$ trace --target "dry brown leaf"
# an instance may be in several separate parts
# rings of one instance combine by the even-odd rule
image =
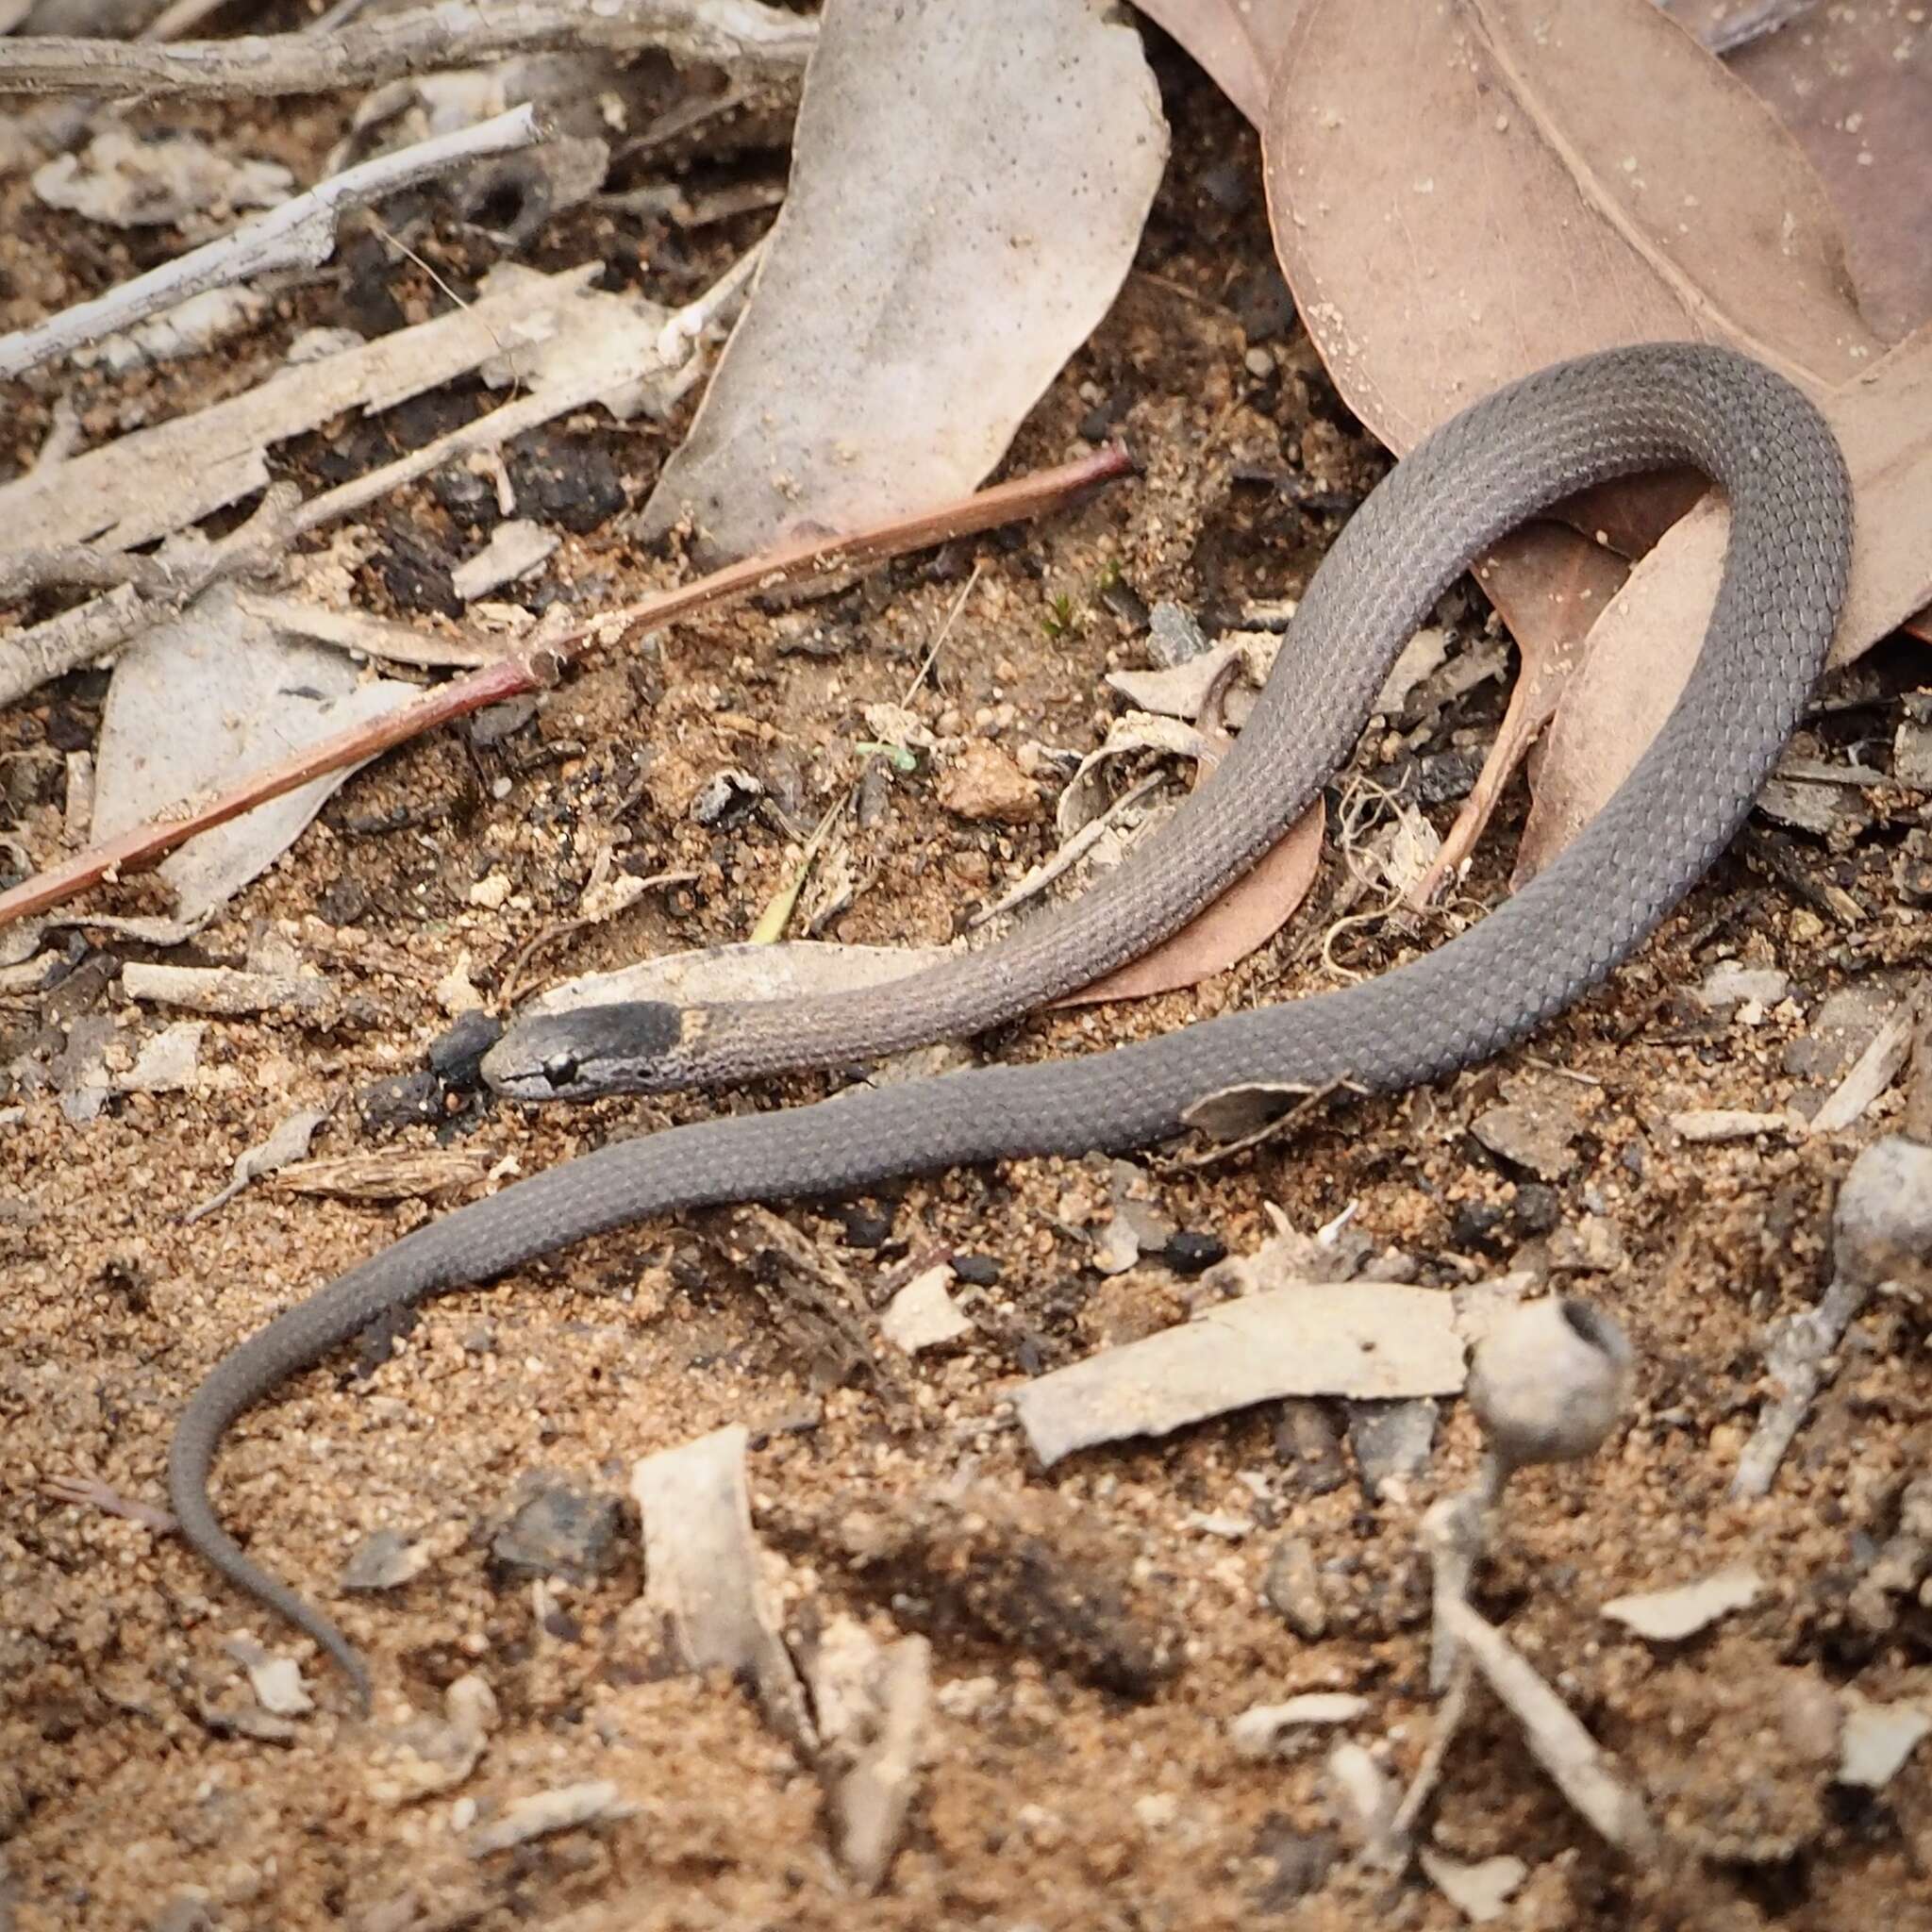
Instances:
[[[1517,859],[1518,881],[1545,866],[1604,803],[1646,747],[1688,676],[1716,590],[1729,522],[1723,503],[1712,497],[1676,525],[1639,565],[1592,632],[1587,661],[1558,707],[1539,774],[1535,802]],[[1832,658],[1842,663],[1899,624],[1932,592],[1932,542],[1927,540],[1925,506],[1932,503],[1932,323],[1878,361],[1867,376],[1821,399],[1841,442],[1855,480],[1857,530],[1851,582]]]
[[[1770,106],[1803,146],[1828,191],[1844,228],[1847,255],[1862,310],[1874,327],[1890,341],[1904,336],[1932,314],[1932,27],[1921,0],[1861,0],[1861,5],[1813,5],[1790,29],[1757,38],[1726,58],[1727,66]],[[1688,0],[1673,8],[1673,16],[1698,34],[1739,9],[1739,0]]]
[[[1520,664],[1506,713],[1480,774],[1429,867],[1403,896],[1415,908],[1427,905],[1474,850],[1516,767],[1556,710],[1584,654],[1584,640],[1628,574],[1624,558],[1559,524],[1539,519],[1478,565],[1474,575],[1504,617],[1517,643]]]
[[[1248,120],[1258,126],[1264,119],[1271,76],[1301,0],[1139,0],[1140,9],[1153,19],[1188,51]]]
[[[1452,0],[1404,39],[1402,58],[1389,58],[1397,0],[1309,0],[1289,42],[1264,137],[1277,247],[1309,328],[1351,406],[1399,452],[1471,398],[1550,360],[1623,341],[1689,335],[1728,341],[1784,370],[1821,398],[1872,371],[1884,344],[1856,309],[1831,207],[1796,145],[1761,103],[1644,0],[1626,0],[1556,19],[1524,0]],[[1576,723],[1546,752],[1541,782],[1560,788],[1539,858],[1590,801],[1633,735],[1634,693],[1655,722],[1660,687],[1625,651],[1603,661],[1589,702],[1562,695],[1591,606],[1616,588],[1621,563],[1585,540],[1547,525],[1516,537],[1478,572],[1518,639],[1535,691],[1519,693],[1484,776],[1449,838],[1433,883],[1465,855],[1543,716],[1576,709]],[[1879,532],[1857,458],[1863,560],[1840,650],[1852,656],[1925,599],[1932,573]],[[1685,503],[1679,476],[1593,491],[1564,513],[1626,555],[1641,554]],[[1662,649],[1673,615],[1695,649],[1706,608],[1684,597],[1656,621]],[[1893,437],[1876,459],[1913,470],[1908,438]],[[1910,408],[1909,381],[1893,368],[1895,407]],[[1565,766],[1588,745],[1590,772],[1573,780]]]
[[[1054,1004],[1066,1007],[1141,997],[1189,988],[1241,960],[1271,938],[1303,902],[1319,871],[1324,827],[1324,808],[1319,797],[1258,862],[1187,924],[1151,951]]]
[[[1548,362],[1619,343],[1690,336],[1729,341],[1816,389],[1853,377],[1885,347],[1855,308],[1834,213],[1805,157],[1764,105],[1645,0],[1554,10],[1540,0],[1449,0],[1420,14],[1404,0],[1307,0],[1288,43],[1263,139],[1275,243],[1303,315],[1340,390],[1361,419],[1400,452],[1465,404]]]

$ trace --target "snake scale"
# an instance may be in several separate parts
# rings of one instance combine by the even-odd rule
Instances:
[[[1694,465],[1726,492],[1732,521],[1722,583],[1692,674],[1661,731],[1616,793],[1560,858],[1475,926],[1431,953],[1366,983],[1185,1026],[1159,1038],[1070,1059],[975,1069],[799,1108],[684,1125],[604,1147],[468,1205],[386,1248],[276,1318],[220,1361],[182,1413],[169,1453],[170,1497],[187,1542],[243,1591],[312,1636],[369,1699],[363,1662],[333,1623],[245,1554],[217,1521],[207,1488],[220,1442],[237,1416],[382,1316],[458,1287],[483,1282],[597,1232],[694,1206],[838,1194],[911,1174],[1012,1157],[1126,1150],[1174,1135],[1200,1096],[1247,1082],[1401,1091],[1497,1053],[1602,981],[1711,864],[1740,825],[1803,710],[1833,634],[1850,563],[1849,482],[1832,432],[1797,389],[1757,363],[1717,346],[1659,343],[1609,351],[1540,371],[1474,404],[1429,436],[1381,482],[1342,531],[1309,585],[1263,694],[1233,751],[1164,828],[1094,891],[1024,925],[1004,943],[878,989],[807,1001],[679,1009],[647,1003],[525,1023],[496,1084],[532,1097],[720,1084],[791,1067],[837,1065],[1006,1021],[1096,975],[1171,933],[1257,859],[1348,755],[1397,652],[1459,573],[1523,520],[1595,482],[1664,466]]]

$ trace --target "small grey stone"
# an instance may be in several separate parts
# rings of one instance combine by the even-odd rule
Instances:
[[[1784,1071],[1794,1077],[1823,1082],[1838,1080],[1868,1045],[1894,1008],[1897,995],[1890,988],[1868,980],[1835,992],[1820,1005],[1806,1034],[1789,1043],[1783,1056]]]
[[[473,715],[468,722],[468,731],[472,743],[480,748],[488,748],[499,744],[527,724],[537,714],[538,701],[534,695],[524,695],[487,707]]]
[[[1834,1217],[1834,1260],[1839,1275],[1866,1288],[1894,1277],[1922,1278],[1932,1257],[1932,1149],[1899,1136],[1888,1136],[1865,1150],[1854,1162],[1840,1191]]]
[[[1707,1009],[1724,1009],[1752,1001],[1766,1007],[1775,1007],[1787,997],[1790,988],[1789,975],[1779,968],[1751,968],[1737,960],[1724,960],[1712,967],[1696,992],[1699,1000]]]
[[[1473,1123],[1472,1130],[1478,1142],[1494,1155],[1547,1182],[1566,1176],[1576,1165],[1577,1156],[1572,1143],[1579,1127],[1574,1113],[1532,1105],[1509,1105],[1491,1108]]]
[[[765,790],[759,778],[739,768],[729,768],[715,774],[697,791],[690,808],[691,818],[700,824],[716,830],[744,820]]]
[[[1263,1597],[1299,1637],[1311,1643],[1323,1640],[1328,1629],[1328,1616],[1321,1574],[1308,1542],[1298,1537],[1282,1537],[1272,1555],[1262,1586]]]
[[[1932,722],[1909,717],[1897,727],[1893,744],[1892,776],[1899,784],[1918,790],[1932,790]]]
[[[1432,1397],[1407,1401],[1350,1403],[1349,1407],[1349,1438],[1359,1467],[1364,1489],[1372,1499],[1379,1496],[1382,1487],[1391,1480],[1420,1474],[1430,1461],[1439,1407]]]
[[[1208,649],[1208,641],[1197,620],[1181,606],[1170,600],[1161,600],[1154,605],[1149,616],[1148,655],[1161,668],[1172,668],[1200,656]]]
[[[427,1564],[427,1553],[412,1540],[395,1530],[383,1528],[364,1538],[352,1554],[341,1574],[341,1589],[368,1591],[394,1589],[414,1579]]]
[[[614,1496],[586,1489],[559,1477],[539,1474],[526,1479],[513,1515],[491,1541],[491,1557],[499,1571],[514,1575],[562,1575],[581,1580],[607,1570],[614,1562],[616,1540],[622,1524],[622,1507]]]
[[[1341,1488],[1347,1478],[1339,1435],[1324,1406],[1313,1399],[1294,1398],[1284,1402],[1274,1428],[1274,1453],[1278,1463],[1296,1472],[1301,1488],[1310,1495],[1328,1494]]]

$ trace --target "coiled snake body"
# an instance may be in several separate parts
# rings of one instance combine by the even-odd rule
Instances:
[[[1245,1082],[1402,1090],[1494,1054],[1596,985],[1641,941],[1729,842],[1793,727],[1824,658],[1843,594],[1852,536],[1848,481],[1829,427],[1790,383],[1730,351],[1696,344],[1651,344],[1552,366],[1481,401],[1435,432],[1391,473],[1342,531],[1309,586],[1266,690],[1233,751],[1163,831],[1100,887],[988,950],[872,991],[762,1008],[634,1008],[533,1024],[500,1084],[541,1095],[717,1083],[797,1065],[832,1065],[998,1023],[1097,975],[1180,925],[1268,847],[1347,754],[1396,653],[1457,574],[1515,525],[1566,495],[1617,475],[1688,462],[1724,487],[1732,517],[1724,577],[1693,673],[1663,728],[1625,782],[1574,843],[1539,876],[1463,936],[1380,978],[1074,1059],[983,1068],[791,1109],[687,1125],[608,1146],[465,1207],[389,1247],[283,1314],[224,1358],[189,1403],[170,1446],[170,1494],[185,1538],[237,1585],[314,1637],[368,1697],[363,1663],[329,1620],[247,1557],[217,1523],[206,1488],[220,1440],[237,1415],[388,1312],[505,1272],[592,1234],[691,1206],[833,1194],[914,1173],[1017,1156],[1130,1149],[1175,1134],[1197,1098]]]

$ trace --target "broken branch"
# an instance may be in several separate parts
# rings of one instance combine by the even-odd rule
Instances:
[[[443,0],[438,4],[328,32],[250,36],[165,45],[56,36],[0,41],[0,92],[208,99],[303,94],[368,87],[448,68],[483,66],[511,57],[568,50],[628,54],[654,47],[679,60],[714,62],[741,70],[789,73],[802,68],[815,39],[815,23],[752,0],[617,0],[591,7],[578,0]]]
[[[274,271],[318,267],[333,253],[338,217],[463,162],[525,148],[541,138],[535,109],[528,104],[470,127],[428,140],[345,170],[221,238],[91,300],[0,340],[0,380],[9,379],[213,288],[232,285]],[[0,62],[8,49],[27,42],[0,42]],[[142,51],[130,44],[122,53]]]

